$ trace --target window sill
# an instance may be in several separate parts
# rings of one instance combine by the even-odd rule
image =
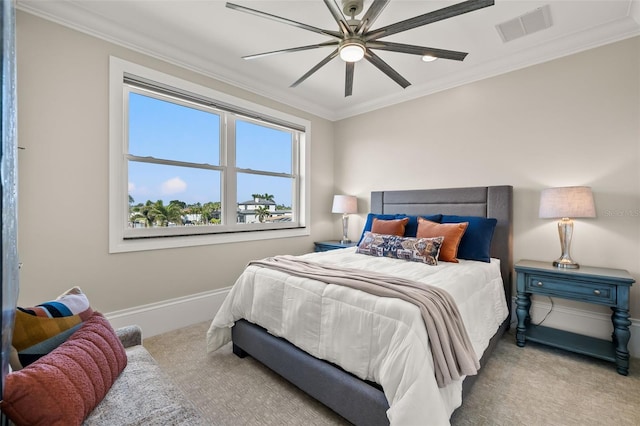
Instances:
[[[110,241],[109,253],[117,253],[154,250],[208,245],[212,245],[263,240],[306,236],[310,235],[308,227],[299,227],[290,229],[227,233],[200,235],[173,237],[139,238],[140,239],[117,239],[114,241]]]

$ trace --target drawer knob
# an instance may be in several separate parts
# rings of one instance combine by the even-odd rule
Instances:
[[[601,291],[597,289],[592,292],[596,295],[600,295],[601,293]]]
[[[535,284],[539,287],[542,287],[543,285],[544,284],[540,281],[539,281]]]

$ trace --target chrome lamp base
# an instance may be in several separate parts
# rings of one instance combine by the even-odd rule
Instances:
[[[343,236],[341,240],[340,241],[341,244],[346,244],[351,243],[351,240],[347,237],[348,231],[348,216],[347,214],[343,214],[342,218],[343,232]]]
[[[569,269],[577,269],[579,268],[579,264],[570,259],[565,259],[559,258],[553,262],[553,266],[558,268]]]
[[[572,259],[570,255],[570,251],[573,229],[573,221],[568,218],[563,218],[558,223],[558,229],[562,253],[561,257],[553,262],[554,267],[565,269],[579,269],[579,264]]]

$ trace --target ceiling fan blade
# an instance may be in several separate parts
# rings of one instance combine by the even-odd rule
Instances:
[[[445,19],[453,17],[480,9],[486,7],[494,5],[494,0],[470,0],[460,3],[434,11],[392,24],[372,31],[365,35],[365,41],[373,40],[422,26]]]
[[[375,66],[398,84],[403,88],[407,87],[412,84],[403,77],[391,67],[378,56],[369,49],[367,47],[365,54],[365,58]]]
[[[367,47],[371,49],[376,49],[423,56],[428,55],[438,58],[463,61],[468,54],[465,52],[447,50],[397,43],[381,41],[373,41],[367,43]]]
[[[272,51],[256,54],[244,56],[243,55],[242,59],[248,60],[260,58],[273,55],[284,53],[289,53],[302,51],[331,46],[336,46],[340,43],[337,40],[328,42],[312,45],[303,46],[291,48]]]
[[[374,1],[365,14],[356,28],[354,32],[365,34],[373,24],[380,14],[388,4],[389,0],[374,0]]]
[[[338,56],[338,49],[335,49],[331,54],[326,57],[291,85],[290,87],[296,87],[305,80],[318,70],[323,66],[333,59]]]
[[[353,85],[354,71],[355,63],[353,62],[346,62],[345,88],[345,97],[351,96],[352,94]]]
[[[277,22],[284,23],[299,28],[340,39],[342,38],[342,34],[335,31],[325,30],[302,23],[253,9],[232,3],[226,2],[226,7],[231,9],[240,11],[265,18],[273,20]]]
[[[334,0],[324,0],[324,2],[338,24],[343,34],[345,35],[354,34],[351,28],[347,23],[346,19],[338,7]]]

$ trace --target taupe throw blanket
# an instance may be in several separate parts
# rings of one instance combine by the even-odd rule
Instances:
[[[297,276],[316,280],[330,284],[342,285],[382,297],[390,297],[405,300],[419,307],[426,327],[434,362],[436,379],[439,387],[443,387],[465,375],[474,375],[480,367],[478,360],[467,333],[454,300],[445,290],[406,279],[357,269],[328,266],[319,263],[306,261],[292,256],[277,256],[250,262],[249,264],[277,270]]]

